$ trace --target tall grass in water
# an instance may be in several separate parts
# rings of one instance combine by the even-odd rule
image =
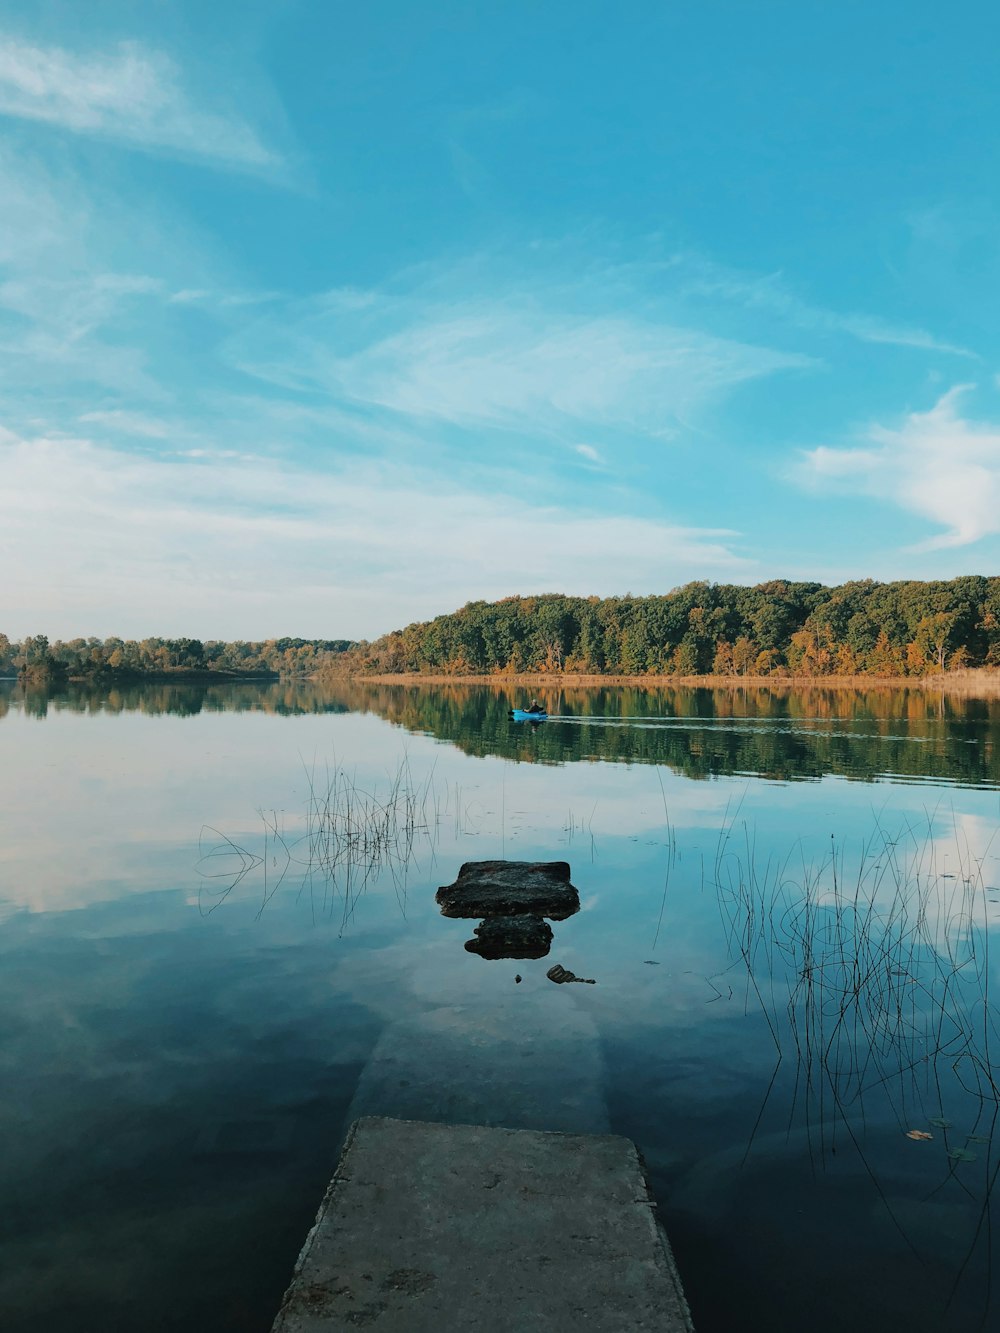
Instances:
[[[448,792],[443,800],[435,790],[433,768],[422,782],[415,781],[405,758],[383,786],[363,786],[342,767],[325,768],[321,781],[315,769],[306,769],[308,796],[302,813],[291,820],[277,811],[258,811],[263,827],[263,855],[254,853],[212,827],[203,828],[199,869],[204,880],[222,880],[220,888],[202,887],[202,913],[214,911],[251,872],[262,868],[263,882],[259,916],[287,880],[297,884],[299,895],[307,894],[315,914],[329,915],[339,903],[342,929],[350,922],[360,896],[373,881],[388,872],[404,912],[407,876],[421,845],[433,854],[436,829],[449,807]],[[205,834],[212,834],[220,841],[209,844]]]
[[[967,1198],[971,1218],[942,1313],[949,1308],[979,1246],[984,1246],[983,1328],[991,1307],[992,1197],[1000,1170],[993,1148],[994,1131],[1000,1119],[1000,1088],[992,1059],[999,1018],[990,992],[988,915],[992,907],[982,869],[990,847],[976,857],[954,821],[948,841],[935,837],[933,814],[919,825],[906,823],[894,834],[878,823],[853,854],[831,837],[829,852],[815,864],[807,863],[799,846],[783,860],[760,859],[751,829],[728,820],[720,833],[713,868],[714,886],[734,965],[744,975],[747,1006],[759,1005],[776,1046],[776,1065],[743,1157],[748,1158],[786,1056],[795,1060],[787,1126],[804,1119],[810,1160],[826,1163],[839,1138],[850,1140],[893,1226],[914,1254],[922,1258],[881,1184],[882,1171],[866,1140],[866,1127],[884,1125],[887,1107],[901,1134],[942,1141],[941,1180],[922,1197],[927,1201],[947,1187]]]
[[[298,859],[311,894],[319,884],[324,903],[331,892],[344,902],[346,924],[358,896],[372,880],[388,870],[398,896],[405,898],[406,874],[415,856],[417,838],[430,836],[432,825],[428,815],[428,805],[433,806],[433,769],[423,783],[415,783],[405,758],[384,792],[362,788],[341,769],[328,773],[325,788],[318,788],[311,774],[306,816],[306,828],[301,840],[305,855]]]
[[[965,1090],[985,1100],[1000,1101],[1000,1092],[991,1063],[991,1040],[999,1033],[989,991],[988,902],[982,864],[956,830],[947,854],[933,834],[933,818],[920,827],[907,823],[894,835],[878,824],[853,856],[832,838],[829,851],[819,864],[807,864],[798,847],[783,861],[761,861],[748,826],[727,822],[720,835],[713,868],[714,884],[732,956],[744,967],[747,991],[761,1007],[780,1056],[794,1050],[807,1091],[833,1098],[839,1110],[861,1103],[867,1089],[892,1084],[902,1097],[901,1112],[940,1088],[939,1063],[947,1059]]]

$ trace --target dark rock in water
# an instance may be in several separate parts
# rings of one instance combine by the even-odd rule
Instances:
[[[552,929],[540,916],[524,913],[513,916],[491,916],[482,921],[474,930],[476,938],[465,943],[466,950],[487,959],[514,958],[539,958],[548,954],[553,936]]]
[[[464,863],[454,884],[440,887],[435,897],[443,915],[450,917],[468,917],[511,916],[527,914],[559,921],[575,914],[580,908],[579,893],[569,881],[570,868],[567,862],[532,863],[499,860]]]
[[[595,980],[580,977],[571,971],[556,963],[547,971],[546,975],[550,980],[559,984],[575,982],[585,984],[596,984]]]

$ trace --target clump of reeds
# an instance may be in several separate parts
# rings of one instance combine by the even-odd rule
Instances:
[[[433,826],[428,816],[428,806],[433,804],[433,769],[423,783],[416,783],[405,758],[384,789],[362,787],[340,767],[326,774],[326,787],[317,787],[313,773],[309,775],[310,794],[306,810],[306,827],[300,841],[305,854],[294,858],[303,869],[305,881],[311,889],[318,880],[325,894],[340,892],[347,910],[373,879],[388,870],[398,893],[405,889],[405,874],[414,858],[417,837],[429,835]]]
[[[1000,1100],[989,1048],[998,1017],[989,1001],[987,899],[981,862],[956,833],[948,853],[949,871],[930,816],[922,827],[906,822],[895,834],[878,825],[853,856],[832,838],[828,854],[817,864],[806,863],[798,846],[782,861],[760,861],[750,828],[727,823],[720,836],[714,866],[714,883],[731,950],[745,972],[747,991],[760,1005],[780,1056],[791,1047],[802,1065],[806,1086],[829,1092],[840,1109],[861,1100],[866,1089],[895,1081],[900,1091],[937,1078],[937,1062],[946,1057],[967,1090],[985,1099]]]
[[[973,1221],[944,1309],[950,1305],[984,1237],[991,1244],[992,1193],[1000,1171],[993,1149],[993,1132],[1000,1119],[1000,1094],[990,1045],[1000,1031],[989,987],[988,889],[982,871],[988,848],[977,858],[955,824],[948,845],[934,836],[934,815],[918,826],[907,821],[893,834],[879,823],[852,856],[831,837],[830,850],[817,864],[808,864],[797,847],[784,860],[759,862],[752,831],[727,820],[719,837],[713,880],[735,963],[745,975],[747,994],[759,1004],[776,1046],[777,1062],[746,1148],[748,1157],[786,1052],[796,1060],[787,1127],[800,1107],[810,1152],[834,1150],[838,1128],[854,1147],[892,1224],[913,1253],[922,1258],[879,1181],[880,1170],[865,1148],[866,1100],[876,1094],[911,1140],[943,1139],[942,1178],[927,1197],[950,1185],[973,1201]],[[975,1162],[980,1153],[985,1161],[977,1178],[959,1174],[962,1163]],[[966,1109],[959,1125],[949,1117],[949,1100]],[[993,1296],[987,1281],[982,1328]]]
[[[290,821],[283,812],[258,810],[263,827],[263,855],[257,855],[211,827],[204,829],[199,868],[204,879],[223,879],[220,890],[202,889],[202,911],[214,911],[252,871],[263,868],[261,913],[290,876],[315,909],[328,914],[335,902],[341,903],[342,929],[353,914],[359,897],[374,880],[388,873],[404,907],[406,875],[421,839],[433,849],[435,831],[448,805],[434,791],[433,769],[422,782],[416,782],[405,757],[384,785],[364,786],[343,767],[325,768],[321,782],[315,768],[306,770],[308,797],[303,811]],[[204,833],[212,833],[220,840],[206,849]]]

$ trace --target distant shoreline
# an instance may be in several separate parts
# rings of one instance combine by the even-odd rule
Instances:
[[[241,673],[196,669],[169,669],[158,671],[138,671],[114,669],[90,674],[67,674],[47,672],[0,676],[0,680],[32,685],[90,684],[111,686],[129,684],[176,682],[199,683],[220,683],[230,681],[276,681],[282,678],[278,673],[266,672]]]
[[[758,690],[785,692],[806,688],[861,691],[909,689],[973,697],[1000,697],[1000,670],[973,669],[923,676],[798,676],[640,675],[527,673],[450,675],[441,673],[405,673],[351,674],[353,681],[383,684],[516,687],[540,691],[561,691],[574,688],[609,687],[676,687],[722,689],[733,691]]]
[[[542,695],[576,689],[607,688],[699,688],[741,693],[760,690],[776,695],[807,689],[862,692],[908,689],[932,694],[985,699],[1000,698],[1000,670],[975,668],[923,676],[797,676],[645,675],[550,673],[479,673],[475,674],[411,673],[318,672],[290,677],[270,672],[239,673],[193,669],[150,671],[119,671],[57,677],[0,676],[0,683],[113,686],[174,683],[211,684],[292,681],[320,683],[333,679],[348,680],[360,684],[467,687],[489,686],[498,691],[513,688]]]
[[[197,669],[166,670],[155,672],[135,671],[96,673],[92,675],[70,675],[66,677],[67,681],[78,683],[134,684],[149,681],[157,683],[171,682],[218,683],[229,681],[275,681],[281,678],[278,673],[265,672],[242,673]]]

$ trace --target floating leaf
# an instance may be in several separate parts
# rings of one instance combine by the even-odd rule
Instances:
[[[956,1148],[949,1151],[947,1155],[950,1159],[959,1162],[970,1162],[976,1160],[976,1154],[963,1148]]]
[[[967,1141],[969,1142],[981,1144],[987,1144],[991,1141],[988,1136],[980,1135],[967,1135]]]
[[[953,1122],[945,1118],[939,1117],[933,1117],[935,1118],[930,1118],[929,1123],[934,1126],[943,1129],[952,1127]]]
[[[933,1135],[926,1131],[916,1129],[912,1129],[906,1132],[906,1137],[913,1140],[924,1141],[933,1139]]]

